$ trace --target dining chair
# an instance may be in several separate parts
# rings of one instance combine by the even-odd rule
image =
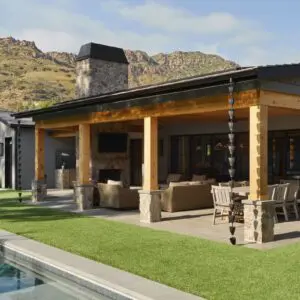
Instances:
[[[300,190],[299,181],[294,179],[290,179],[288,180],[280,180],[280,183],[290,183],[290,186],[288,196],[288,200],[292,200],[293,199],[295,200],[297,204],[300,204],[300,197],[299,199]]]
[[[278,220],[277,215],[281,213],[277,211],[278,208],[282,209],[284,217],[285,217],[285,221],[289,221],[288,212],[288,207],[292,207],[296,216],[297,219],[299,219],[299,215],[297,206],[297,202],[296,195],[298,194],[298,190],[295,186],[290,184],[291,183],[283,183],[285,184],[280,184],[276,187],[274,195],[275,205],[275,221],[278,222]]]
[[[215,225],[216,216],[217,217],[221,217],[223,220],[224,212],[227,212],[227,216],[230,209],[231,195],[231,188],[227,186],[218,186],[212,185],[211,190],[212,195],[213,199],[214,208],[213,217],[213,225]]]
[[[299,187],[298,183],[290,183],[288,191],[288,193],[286,201],[287,212],[289,213],[289,208],[292,208],[296,217],[296,219],[299,219],[298,203]]]
[[[275,194],[275,189],[277,188],[278,184],[273,184],[275,185],[268,185],[268,196],[269,200],[274,200]]]

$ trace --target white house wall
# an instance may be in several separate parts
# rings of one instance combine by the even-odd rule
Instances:
[[[35,151],[35,143],[34,128],[22,128],[21,135],[22,147],[21,145],[22,153],[21,157],[22,165],[22,189],[31,189],[31,183],[34,177]],[[75,137],[65,138],[51,138],[46,132],[45,141],[45,173],[47,176],[47,185],[50,189],[55,187],[55,154],[57,150],[66,151],[70,150],[75,151]]]

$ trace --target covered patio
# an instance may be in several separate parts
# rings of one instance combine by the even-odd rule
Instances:
[[[269,242],[274,240],[274,201],[268,198],[268,118],[275,120],[284,116],[297,116],[300,111],[300,89],[296,82],[300,72],[300,65],[283,65],[262,67],[244,68],[221,72],[204,76],[157,85],[128,90],[114,91],[73,100],[48,108],[18,113],[16,117],[33,117],[35,123],[35,181],[32,201],[37,202],[43,201],[45,196],[44,171],[44,138],[48,131],[57,136],[74,136],[77,141],[77,177],[75,190],[76,200],[82,210],[93,208],[95,184],[98,180],[98,170],[95,174],[93,154],[94,144],[98,142],[94,129],[98,128],[96,132],[120,132],[129,131],[141,132],[143,140],[143,186],[139,189],[139,221],[145,223],[162,222],[161,203],[161,196],[162,191],[159,187],[159,154],[160,126],[175,123],[180,124],[198,121],[210,131],[210,124],[213,120],[223,125],[223,132],[228,132],[228,111],[233,104],[235,131],[241,124],[245,131],[249,131],[249,186],[248,201],[244,201],[244,238],[245,242]],[[199,226],[206,229],[213,225],[199,222]],[[233,82],[233,96],[229,91],[230,82]],[[91,57],[84,56],[88,64]],[[87,84],[81,80],[78,86]]]
[[[73,190],[50,190],[44,201],[36,203],[36,205],[71,212],[82,214],[97,218],[103,218],[109,220],[137,225],[154,229],[168,231],[190,236],[202,238],[223,243],[228,243],[229,234],[227,217],[222,220],[218,220],[217,225],[212,226],[212,221],[213,209],[206,209],[176,212],[172,213],[166,212],[162,212],[162,222],[148,223],[140,222],[139,214],[139,210],[119,210],[104,208],[98,208],[82,211],[78,210],[78,207],[73,200]],[[274,231],[274,241],[262,244],[258,243],[248,242],[244,240],[244,223],[236,223],[236,231],[237,245],[263,250],[270,249],[299,242],[300,240],[299,222],[293,218],[288,222],[284,222],[281,218],[279,223],[275,224]]]

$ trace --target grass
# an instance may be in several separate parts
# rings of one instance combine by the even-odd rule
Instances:
[[[299,289],[300,251],[300,243],[267,251],[261,251],[237,246],[233,246],[167,232],[154,230],[117,222],[83,216],[51,209],[17,203],[15,192],[0,192],[0,228],[65,250],[136,274],[196,295],[209,299],[300,299]]]

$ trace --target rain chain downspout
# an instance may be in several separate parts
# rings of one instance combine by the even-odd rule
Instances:
[[[229,96],[228,98],[229,108],[228,112],[229,116],[229,120],[228,124],[229,128],[229,135],[228,133],[229,143],[228,149],[230,155],[228,159],[230,168],[229,167],[230,185],[230,202],[229,219],[230,227],[229,225],[230,235],[231,233],[230,239],[229,239],[232,245],[235,245],[236,243],[235,231],[236,227],[234,226],[235,218],[235,204],[233,198],[233,194],[232,190],[234,185],[235,167],[234,169],[235,163],[235,143],[234,124],[235,120],[234,111],[234,96],[233,98],[234,84],[232,78],[230,78],[229,87]]]

